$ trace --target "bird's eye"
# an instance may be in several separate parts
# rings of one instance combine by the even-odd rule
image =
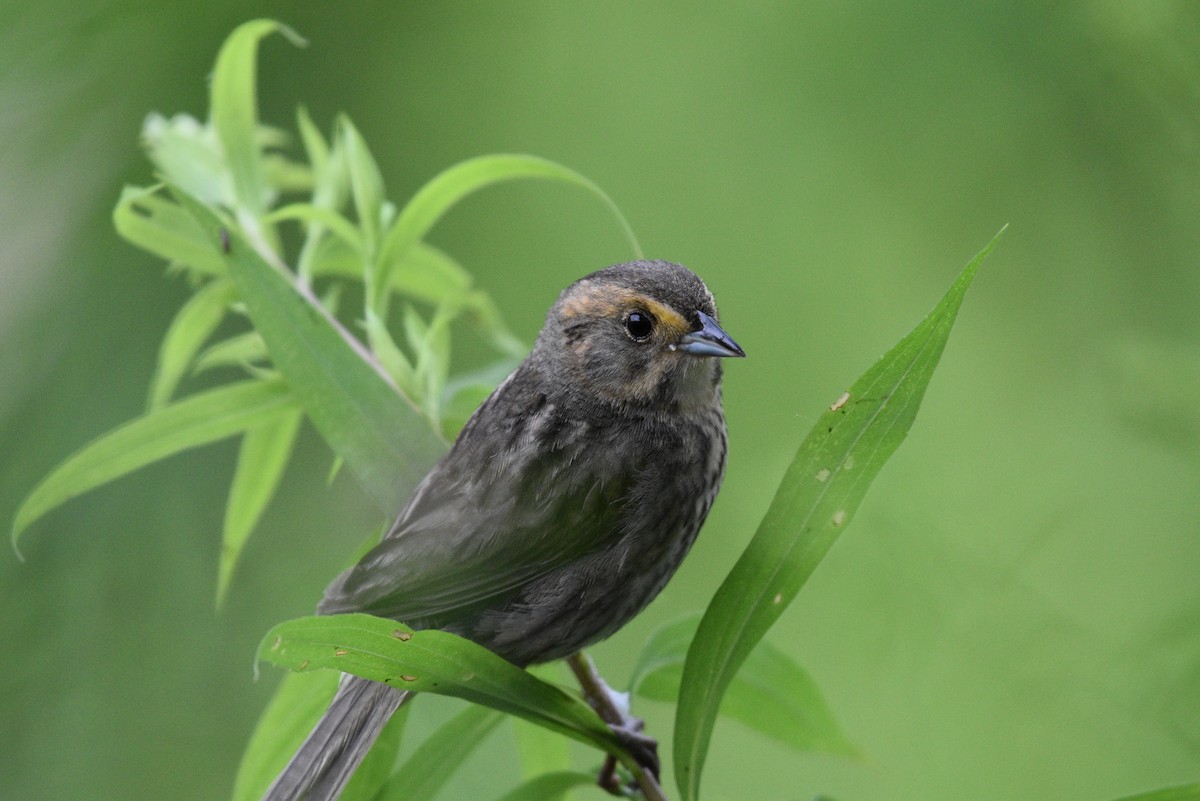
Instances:
[[[625,318],[625,327],[628,334],[635,342],[644,342],[649,338],[654,326],[654,318],[648,313],[641,311],[632,311]]]

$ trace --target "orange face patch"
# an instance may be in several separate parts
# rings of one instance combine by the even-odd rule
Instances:
[[[587,285],[579,288],[561,307],[561,313],[564,317],[585,316],[593,318],[610,317],[622,317],[629,312],[640,310],[648,312],[656,321],[656,337],[673,342],[693,330],[684,317],[672,308],[653,298],[631,290],[602,285]]]

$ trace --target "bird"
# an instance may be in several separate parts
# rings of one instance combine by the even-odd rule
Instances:
[[[430,470],[381,541],[328,586],[317,614],[363,612],[396,620],[416,629],[440,629],[468,638],[520,667],[566,658],[612,634],[640,612],[663,588],[691,547],[723,482],[727,452],[727,432],[722,401],[722,358],[746,355],[720,325],[713,295],[694,272],[674,262],[643,260],[614,265],[580,278],[563,290],[551,308],[529,355],[480,406],[463,427],[447,454]],[[345,673],[325,715],[267,791],[263,801],[330,801],[337,798],[389,718],[413,694]]]

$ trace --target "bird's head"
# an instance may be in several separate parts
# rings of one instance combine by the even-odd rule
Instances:
[[[550,311],[533,353],[536,360],[550,365],[556,374],[569,377],[572,388],[615,405],[660,408],[693,408],[713,403],[719,388],[721,373],[719,358],[746,354],[718,324],[714,298],[702,281],[686,267],[662,261],[640,261],[613,266],[584,277],[564,290]]]

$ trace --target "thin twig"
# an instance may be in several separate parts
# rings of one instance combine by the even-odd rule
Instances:
[[[628,724],[625,715],[618,709],[609,693],[608,688],[589,657],[581,651],[567,658],[567,662],[579,682],[584,698],[605,723],[617,727],[624,727]],[[635,765],[629,767],[646,801],[668,801],[655,776],[635,761]],[[601,779],[615,767],[615,757],[610,754],[601,773]]]

